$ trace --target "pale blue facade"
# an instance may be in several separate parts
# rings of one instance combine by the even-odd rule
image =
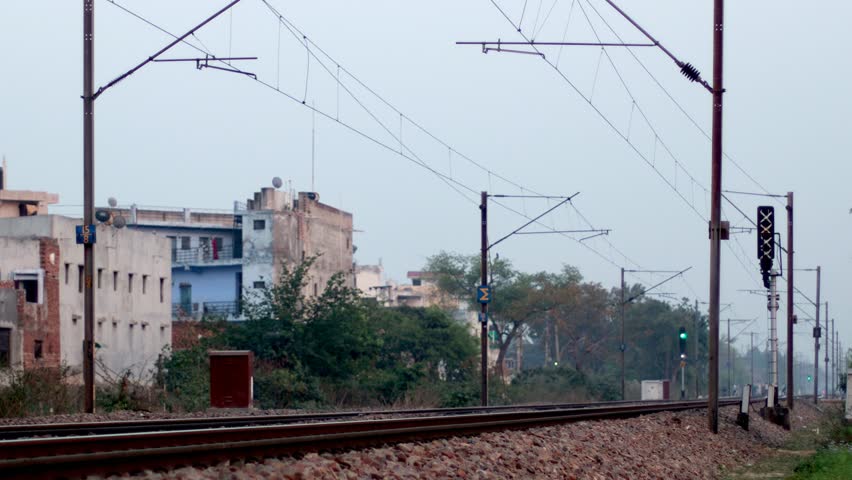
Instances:
[[[230,320],[239,319],[242,287],[242,231],[240,223],[234,221],[238,216],[221,213],[199,213],[186,210],[175,215],[175,212],[131,209],[127,228],[145,231],[171,239],[172,285],[172,310],[174,318],[200,318],[206,316],[216,316]],[[229,217],[230,222],[222,220]]]

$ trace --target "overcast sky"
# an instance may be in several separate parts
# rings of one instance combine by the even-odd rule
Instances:
[[[644,38],[602,0],[501,0],[508,21],[490,0],[409,2],[383,0],[293,2],[268,0],[283,16],[283,24],[261,0],[246,0],[196,34],[191,43],[218,56],[258,56],[259,61],[238,63],[267,85],[238,74],[195,69],[193,63],[152,63],[96,100],[96,197],[101,204],[114,195],[121,204],[227,209],[279,175],[300,192],[311,189],[312,126],[315,122],[315,187],[324,202],[354,213],[359,264],[383,263],[390,277],[402,281],[440,249],[474,254],[479,244],[478,192],[565,195],[581,192],[571,206],[561,207],[534,229],[586,229],[581,213],[596,228],[613,229],[609,235],[579,242],[560,235],[513,236],[495,250],[524,271],[558,270],[562,264],[576,265],[586,278],[610,288],[618,284],[619,268],[693,270],[658,290],[707,301],[710,144],[691,119],[709,133],[711,97],[706,90],[685,80],[669,59],[656,48],[542,47],[545,58],[454,45],[457,40],[523,40],[514,25],[537,41],[618,42],[608,25],[626,42],[645,42]],[[849,194],[852,98],[848,92],[852,60],[845,35],[852,4],[838,1],[801,3],[758,0],[726,3],[725,150],[757,183],[727,160],[724,167],[724,189],[796,194],[796,267],[823,266],[822,291],[845,344],[852,347],[852,328],[846,322],[852,307],[846,279],[851,260],[852,199]],[[11,188],[58,192],[61,204],[54,212],[76,214],[82,201],[82,1],[46,0],[39,2],[0,2],[0,153],[8,157]],[[709,80],[712,72],[712,1],[622,1],[618,4],[681,59],[693,63]],[[171,37],[103,0],[96,1],[96,85],[105,84],[169,42]],[[732,303],[721,318],[758,318],[745,329],[765,337],[768,326],[765,296],[741,291],[760,288],[754,233],[737,233],[722,247],[722,302]],[[223,0],[115,0],[169,32],[181,34],[227,3]],[[490,226],[492,241],[526,222],[524,217],[492,204]],[[731,194],[730,198],[752,219],[759,204],[775,205],[780,230],[786,234],[783,204],[771,199]],[[506,205],[532,217],[554,205],[548,200],[504,200]],[[801,320],[796,333],[797,350],[812,358],[811,325]],[[797,272],[797,287],[814,299],[815,273]],[[750,226],[746,219],[727,203],[723,213],[735,227]],[[198,57],[200,52],[180,45],[163,58]],[[650,286],[664,275],[637,275],[627,279]],[[800,296],[800,320],[815,308]],[[780,341],[785,342],[784,320],[779,322]],[[462,157],[460,153],[491,171],[492,175]]]

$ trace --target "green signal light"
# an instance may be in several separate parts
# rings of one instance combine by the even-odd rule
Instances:
[[[810,375],[807,376],[807,381],[810,382],[812,381],[812,376]]]
[[[687,338],[687,334],[686,332],[682,332],[679,334],[679,338],[683,340],[686,340]]]

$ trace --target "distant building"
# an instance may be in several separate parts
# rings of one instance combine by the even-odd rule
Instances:
[[[319,254],[318,258],[310,272],[310,281],[303,292],[307,295],[320,295],[333,274],[343,272],[347,285],[354,285],[352,240],[353,224],[352,214],[321,203],[317,193],[300,192],[297,199],[293,191],[263,188],[244,203],[235,201],[234,211],[178,209],[144,209],[133,206],[128,209],[113,209],[113,214],[125,217],[129,229],[143,230],[169,239],[171,248],[173,314],[174,318],[199,318],[212,315],[233,320],[241,318],[241,300],[245,291],[270,285],[280,277],[282,264],[292,267],[303,259]]]
[[[434,277],[430,272],[414,271],[407,272],[407,277],[411,283],[401,285],[391,280],[386,280],[383,265],[355,265],[355,285],[361,292],[363,297],[375,299],[380,305],[388,307],[409,307],[418,308],[439,307],[468,328],[469,332],[474,336],[479,337],[480,333],[479,313],[475,310],[465,301],[445,294],[440,291],[435,283]],[[495,341],[490,340],[488,356],[491,366],[496,365],[499,350]],[[508,358],[504,360],[505,371],[513,374],[516,367],[515,359]],[[475,294],[471,289],[471,295]]]
[[[196,317],[205,314],[213,314],[228,318],[239,317],[239,303],[242,286],[242,231],[239,218],[228,212],[168,209],[141,209],[134,206],[129,209],[114,211],[114,215],[121,215],[125,217],[128,229],[144,231],[168,239],[170,248],[169,255],[172,282],[169,286],[173,301],[172,312],[175,317]]]
[[[22,191],[9,190],[7,187],[8,183],[8,170],[5,157],[0,164],[0,218],[7,218],[31,216],[48,214],[48,205],[58,203],[58,195],[44,192]]]
[[[76,244],[75,227],[79,220],[53,215],[34,216],[0,219],[0,362],[5,366],[29,368],[33,366],[55,367],[64,364],[74,368],[82,366],[83,314],[83,248]],[[108,370],[117,373],[130,369],[136,374],[147,373],[171,338],[170,293],[171,271],[169,246],[166,240],[149,234],[98,225],[95,252],[95,326],[96,356]]]

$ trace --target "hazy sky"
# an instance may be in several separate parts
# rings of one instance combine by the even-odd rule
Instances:
[[[96,105],[96,197],[101,204],[114,195],[121,204],[227,209],[279,175],[301,191],[311,189],[312,123],[315,119],[315,187],[324,202],[354,212],[359,263],[383,262],[390,277],[400,280],[440,249],[474,254],[479,245],[478,192],[530,194],[498,177],[551,196],[581,192],[571,207],[560,208],[535,230],[588,228],[580,213],[597,228],[613,229],[610,235],[580,242],[558,235],[515,236],[495,249],[523,270],[558,270],[563,263],[578,266],[586,278],[609,288],[618,284],[619,267],[668,270],[692,267],[683,280],[672,281],[659,290],[706,302],[708,289],[709,142],[667,94],[709,133],[711,97],[706,90],[685,80],[671,61],[657,48],[634,49],[589,47],[543,48],[547,60],[531,55],[492,52],[484,56],[478,46],[455,46],[456,40],[522,40],[512,23],[538,41],[618,41],[601,18],[626,42],[646,41],[602,0],[501,0],[511,24],[489,0],[410,2],[384,0],[291,2],[268,0],[285,17],[283,25],[261,0],[245,0],[197,34],[192,43],[219,56],[259,56],[259,61],[238,63],[268,86],[238,74],[196,69],[189,63],[153,63],[104,94]],[[774,193],[796,192],[796,267],[823,266],[823,296],[846,344],[852,347],[852,328],[845,322],[852,310],[846,279],[852,258],[848,152],[852,151],[852,97],[848,92],[852,61],[845,32],[852,5],[838,1],[802,3],[758,0],[726,3],[725,151],[763,187]],[[47,0],[39,2],[0,2],[0,152],[8,157],[11,188],[52,191],[61,195],[57,213],[78,214],[82,200],[82,1]],[[620,5],[682,60],[692,62],[709,80],[712,70],[712,1],[621,1]],[[96,85],[105,84],[169,42],[171,38],[105,0],[96,1]],[[738,233],[722,247],[722,302],[734,304],[721,317],[758,318],[746,329],[766,336],[766,297],[740,290],[760,288],[754,233]],[[228,2],[224,1],[115,0],[173,34],[181,34]],[[490,229],[493,240],[526,222],[525,218],[492,204]],[[783,205],[765,197],[730,196],[752,219],[759,204],[775,204],[780,229],[786,234]],[[727,160],[724,169],[724,189],[760,192],[760,188]],[[545,200],[506,200],[505,204],[533,217],[554,204]],[[811,325],[802,320],[797,328],[797,350],[812,358]],[[797,286],[813,299],[816,275],[797,271]],[[199,57],[198,51],[179,45],[164,58]],[[723,212],[735,227],[750,224],[726,203]],[[650,286],[665,276],[643,275],[627,279]],[[801,320],[815,309],[799,296]],[[446,176],[445,181],[414,161],[422,162]],[[495,172],[491,176],[458,153]],[[293,24],[313,43],[306,46]],[[314,116],[302,101],[323,113]]]

